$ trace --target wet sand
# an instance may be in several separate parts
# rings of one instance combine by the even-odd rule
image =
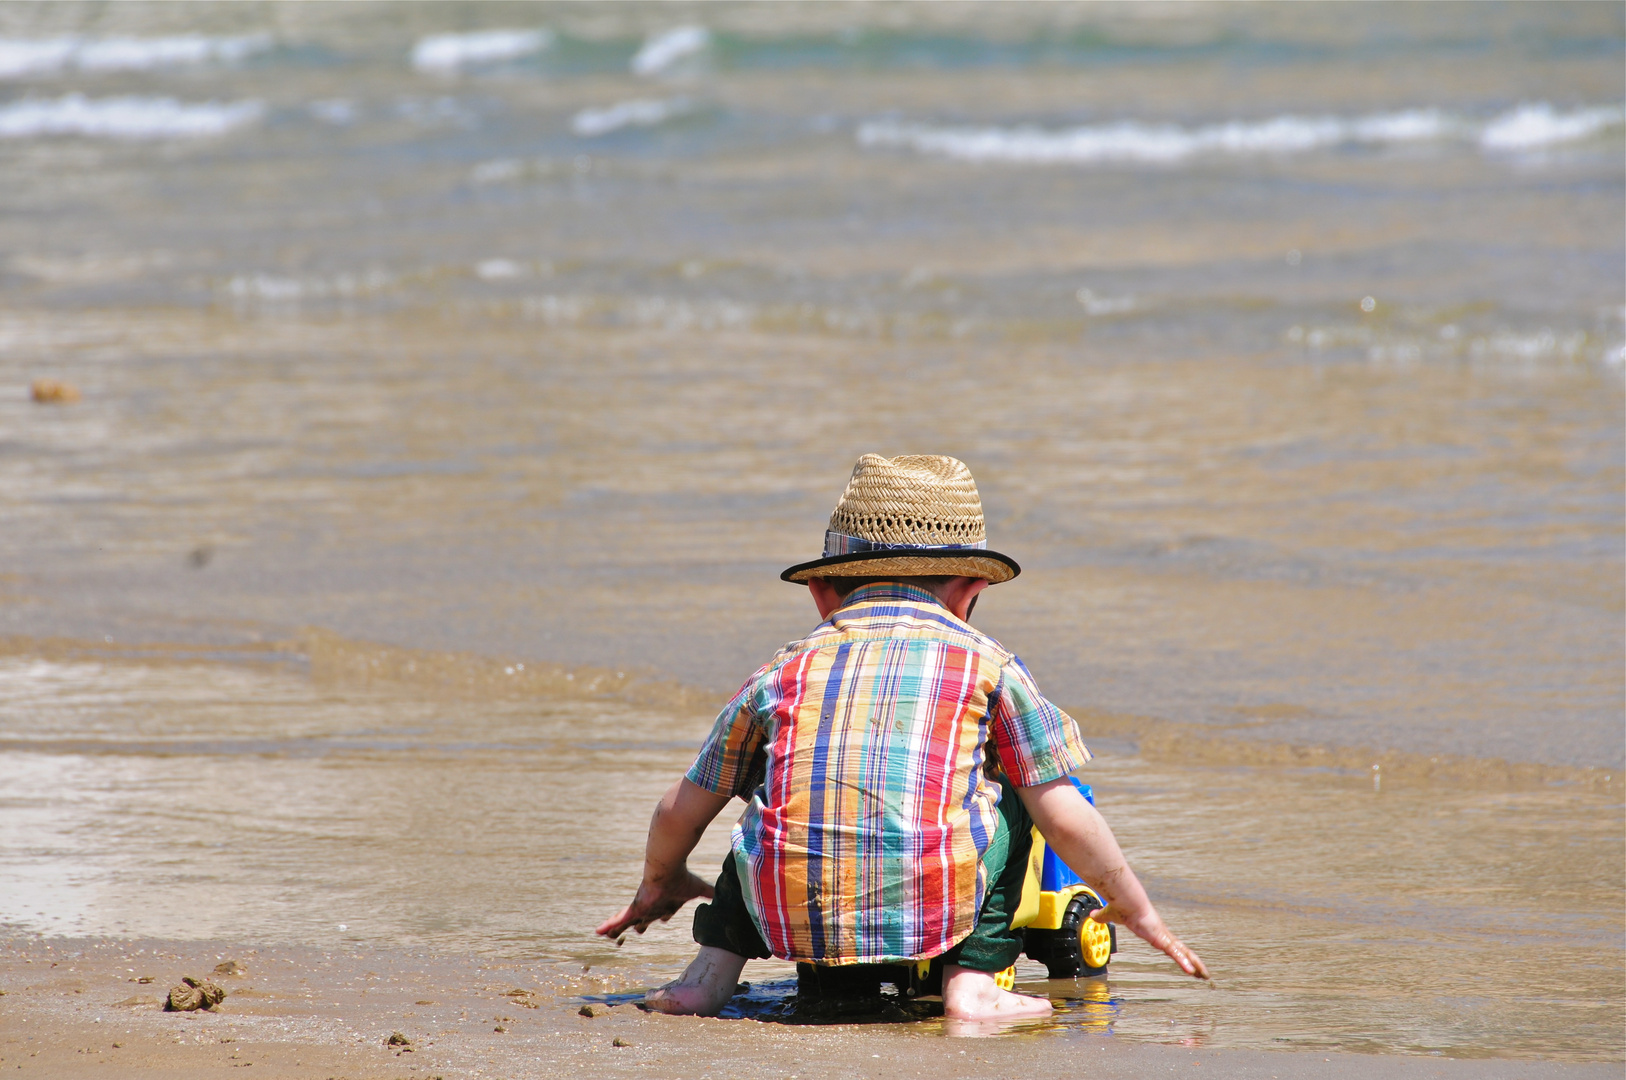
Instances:
[[[309,946],[333,957],[380,951],[400,967],[460,955],[555,975],[591,967],[595,989],[633,994],[672,978],[690,956],[689,911],[616,949],[589,930],[623,904],[637,881],[649,807],[687,763],[708,723],[703,692],[621,672],[388,647],[313,632],[308,638],[236,650],[13,640],[0,650],[0,714],[29,717],[29,729],[0,732],[0,923],[68,938],[197,939],[270,948]],[[1110,1033],[1114,1043],[1584,1061],[1618,1060],[1626,976],[1618,933],[1618,883],[1626,872],[1620,778],[1606,771],[1272,743],[1244,736],[1286,711],[1238,712],[1231,730],[1074,708],[1098,755],[1082,772],[1163,912],[1217,973],[1213,988],[1188,979],[1135,939],[1124,939],[1106,980],[1051,985],[1026,961],[1017,972],[1029,990],[1076,1002],[1051,1025],[1065,1034]],[[721,861],[735,812],[725,811],[708,831],[690,865],[708,875]],[[759,984],[787,977],[785,964],[750,964],[744,977]]]
[[[589,1019],[578,1014],[585,996],[601,995],[621,985],[570,965],[515,963],[400,950],[327,952],[305,948],[256,948],[213,942],[0,938],[0,1073],[29,1077],[115,1076],[309,1078],[507,1077],[584,1075],[597,1077],[904,1078],[1076,1075],[1128,1078],[1167,1073],[1258,1080],[1286,1077],[1501,1078],[1618,1076],[1618,1065],[1245,1051],[1128,1043],[1108,1036],[1074,1032],[954,1032],[941,1021],[906,1025],[795,1027],[749,1021],[663,1017],[618,1004]],[[226,959],[238,960],[246,974],[216,978],[229,995],[214,1012],[168,1013],[159,1008],[165,989],[185,972],[207,973]],[[387,1044],[396,1031],[410,1039],[410,1052]]]

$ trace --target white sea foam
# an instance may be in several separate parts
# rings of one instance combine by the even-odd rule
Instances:
[[[273,41],[267,34],[228,37],[211,37],[196,35],[144,38],[87,38],[76,36],[34,39],[0,38],[0,78],[12,79],[52,74],[71,69],[89,72],[146,71],[170,67],[193,66],[212,62],[231,63],[271,48]]]
[[[630,126],[656,126],[672,118],[688,113],[693,107],[686,98],[667,99],[633,99],[602,108],[588,108],[580,110],[572,119],[572,129],[578,136],[595,137]]]
[[[483,260],[475,264],[475,274],[484,281],[497,281],[522,277],[528,274],[529,268],[523,264],[506,258],[494,258]]]
[[[548,47],[554,39],[553,33],[545,29],[507,29],[458,34],[435,35],[421,39],[414,45],[411,55],[412,66],[420,71],[439,74],[454,74],[466,67],[502,62],[538,53]]]
[[[525,163],[515,159],[497,159],[477,164],[470,172],[470,180],[477,184],[488,184],[499,183],[520,178],[526,171]]]
[[[1137,304],[1133,296],[1115,297],[1105,297],[1097,295],[1087,287],[1081,287],[1075,292],[1075,297],[1088,316],[1099,316],[1125,313],[1134,309]]]
[[[710,44],[710,33],[703,26],[687,25],[670,29],[647,39],[630,63],[632,73],[641,76],[652,76],[664,72],[683,60],[701,52]]]
[[[1524,104],[1499,116],[1486,125],[1479,138],[1481,147],[1493,151],[1527,151],[1562,143],[1580,141],[1626,123],[1626,110],[1619,106],[1600,106],[1580,109],[1566,113],[1557,111],[1549,103]]]
[[[332,277],[290,277],[261,273],[235,276],[222,284],[221,291],[240,302],[293,303],[303,300],[340,298],[349,299],[374,295],[387,289],[396,283],[397,277],[377,268],[357,273],[341,273]]]
[[[1399,143],[1441,138],[1450,132],[1453,122],[1436,110],[1412,110],[1357,118],[1283,116],[1259,122],[1236,121],[1194,128],[1127,121],[1050,131],[1034,126],[1000,127],[941,126],[883,121],[866,122],[856,131],[859,144],[872,147],[898,147],[965,160],[1040,163],[1141,162],[1176,163],[1201,154],[1250,154],[1291,153],[1348,143]]]
[[[0,38],[0,78],[18,78],[58,71],[69,64],[78,45],[78,39],[62,37],[50,39],[22,39]]]
[[[316,100],[307,105],[308,112],[321,121],[338,126],[346,126],[356,121],[360,114],[357,105],[352,100],[341,98]]]
[[[53,99],[26,98],[0,106],[0,138],[25,138],[41,136],[79,136],[136,140],[162,138],[192,138],[217,136],[257,119],[263,112],[263,105],[254,99],[225,103],[212,102],[188,104],[170,98],[131,96],[92,99],[76,93]]]
[[[1619,106],[1603,106],[1562,113],[1545,104],[1523,106],[1485,123],[1429,108],[1353,117],[1310,117],[1287,115],[1259,121],[1235,121],[1196,127],[1126,121],[1053,130],[1031,125],[1005,127],[925,124],[880,120],[861,124],[855,133],[860,146],[895,147],[962,160],[1043,164],[1123,162],[1173,164],[1201,156],[1290,154],[1343,145],[1386,145],[1451,140],[1471,140],[1487,150],[1519,150],[1584,139],[1622,124],[1623,111]]]

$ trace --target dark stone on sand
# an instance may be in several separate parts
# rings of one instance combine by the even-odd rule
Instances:
[[[632,1045],[625,1040],[619,1037],[615,1037],[612,1041],[612,1046],[617,1047],[627,1047]]]
[[[390,1046],[395,1046],[406,1047],[411,1045],[411,1040],[401,1032],[395,1030],[385,1041],[385,1045]]]
[[[182,984],[171,988],[163,1010],[181,1012],[185,1011],[212,1010],[227,996],[226,992],[216,984],[187,976],[182,978]]]
[[[235,960],[229,960],[216,965],[214,969],[214,974],[220,976],[240,976],[248,974],[246,968]]]
[[[494,1027],[493,1031],[497,1033],[506,1033],[508,1029],[500,1024]]]
[[[578,1011],[578,1015],[589,1018],[595,1017],[599,1015],[603,1012],[602,1008],[589,1004],[584,1004]]]

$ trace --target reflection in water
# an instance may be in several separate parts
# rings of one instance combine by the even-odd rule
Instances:
[[[1061,996],[1053,997],[1057,1021],[1090,1033],[1110,1034],[1121,1004],[1112,997],[1107,977],[1074,980],[1073,985],[1064,989]]]

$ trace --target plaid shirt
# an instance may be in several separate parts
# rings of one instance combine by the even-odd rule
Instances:
[[[1018,658],[947,611],[928,591],[896,582],[861,587],[807,638],[789,645],[752,677],[722,711],[687,777],[710,791],[749,800],[732,836],[746,899],[767,946],[781,959],[841,964],[924,958],[941,954],[966,936],[975,925],[986,885],[980,859],[997,828],[998,772],[1020,787],[1059,779],[1090,759],[1073,720],[1043,698]]]

